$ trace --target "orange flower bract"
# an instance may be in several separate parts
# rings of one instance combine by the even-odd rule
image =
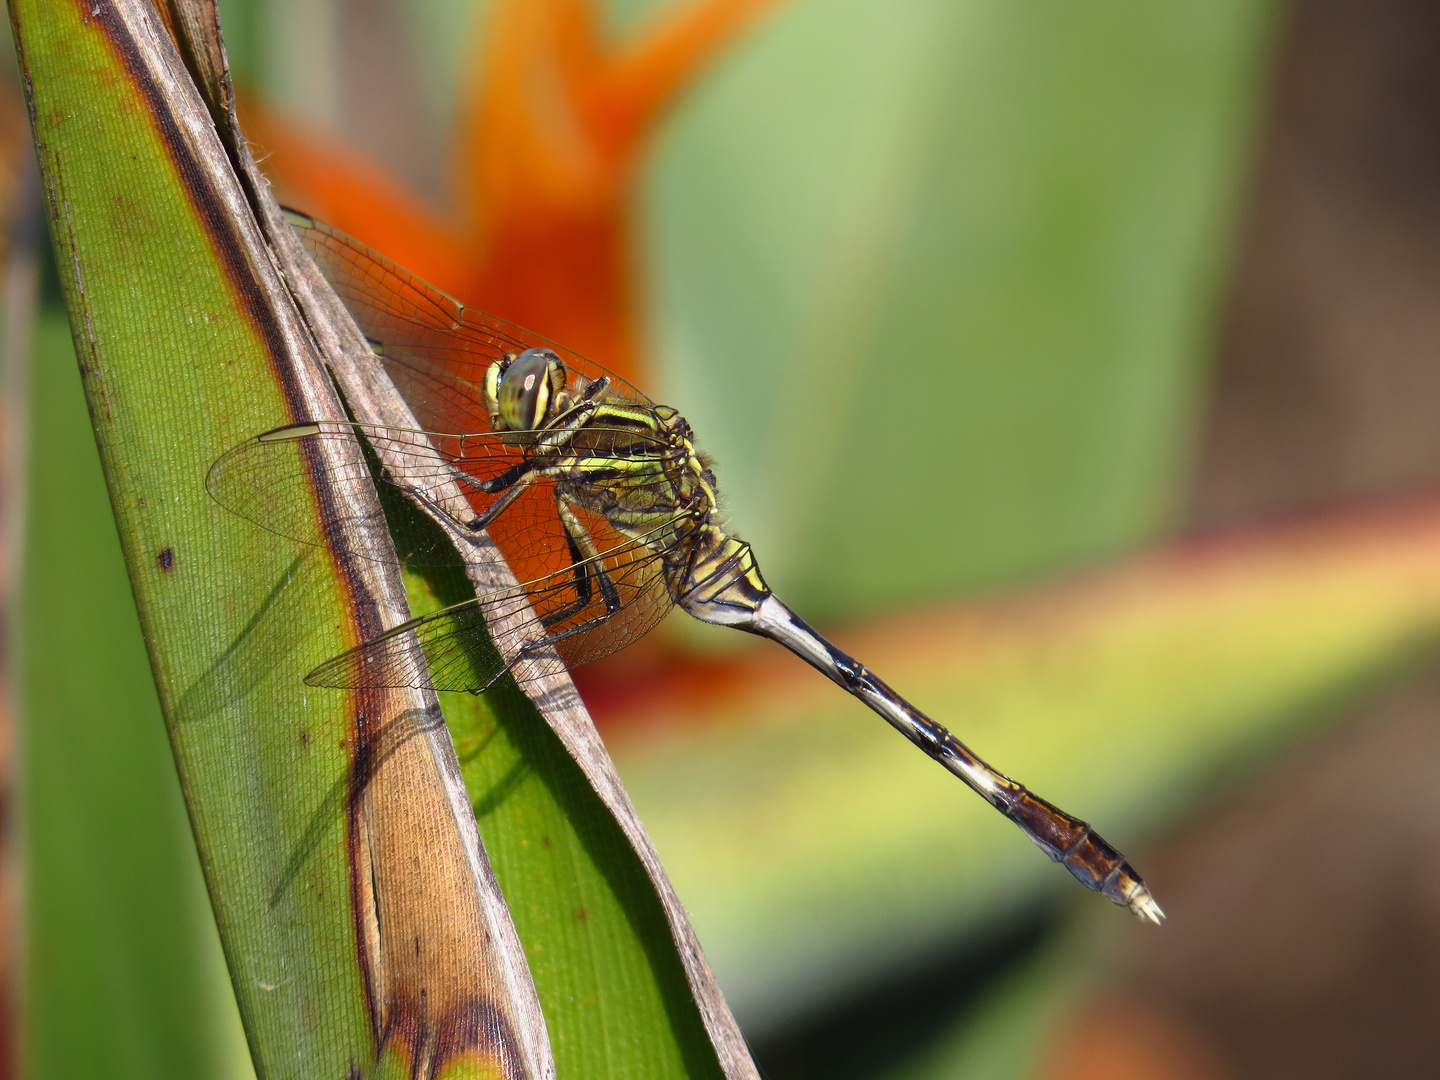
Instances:
[[[664,13],[621,47],[604,43],[594,0],[500,0],[485,55],[471,68],[478,74],[465,90],[453,151],[452,207],[447,215],[437,214],[382,167],[339,138],[295,124],[250,99],[241,110],[248,134],[264,151],[263,163],[285,198],[357,237],[455,297],[564,343],[630,379],[644,381],[637,353],[633,246],[635,187],[652,134],[665,110],[723,49],[780,0],[700,0]]]

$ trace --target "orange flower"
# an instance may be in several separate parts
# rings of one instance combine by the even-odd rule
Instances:
[[[380,166],[338,138],[298,126],[251,99],[241,104],[247,134],[262,148],[263,163],[284,198],[351,233],[449,293],[576,349],[633,381],[638,374],[632,241],[635,182],[659,116],[725,47],[779,0],[699,0],[666,13],[619,49],[602,43],[594,0],[500,0],[486,56],[471,67],[478,74],[467,92],[457,131],[453,207],[441,218]]]

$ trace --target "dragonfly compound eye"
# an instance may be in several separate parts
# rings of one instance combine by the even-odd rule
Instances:
[[[550,406],[553,391],[552,366],[559,364],[558,358],[547,350],[531,349],[519,354],[500,377],[496,394],[500,417],[505,429],[513,431],[534,430],[540,426]]]

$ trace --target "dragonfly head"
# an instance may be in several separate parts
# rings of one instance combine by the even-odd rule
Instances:
[[[516,355],[507,355],[491,365],[486,375],[485,392],[494,430],[515,432],[535,430],[540,427],[565,388],[567,371],[563,361],[552,351],[545,349],[528,349]]]

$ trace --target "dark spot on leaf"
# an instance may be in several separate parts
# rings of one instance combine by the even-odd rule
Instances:
[[[575,921],[584,923],[588,921],[590,914],[588,907],[582,906],[573,910],[572,915]]]
[[[159,552],[156,557],[157,564],[161,570],[168,573],[173,569],[174,563],[174,552],[172,548],[166,547]]]
[[[300,733],[300,741],[304,747],[308,748],[311,736],[307,731],[302,730]]]
[[[548,835],[542,835],[542,844],[546,849],[550,849],[552,846],[552,842]]]

